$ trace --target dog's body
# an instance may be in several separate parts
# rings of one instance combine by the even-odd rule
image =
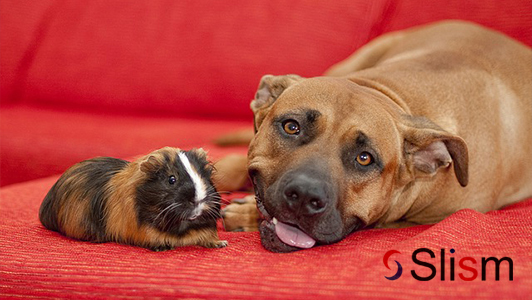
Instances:
[[[501,34],[473,24],[454,21],[443,22],[385,35],[376,39],[342,62],[332,67],[324,77],[305,79],[295,75],[263,77],[256,97],[251,105],[255,115],[256,133],[250,145],[248,156],[248,167],[255,189],[258,207],[265,219],[260,226],[263,245],[274,251],[291,251],[318,243],[325,244],[338,241],[354,230],[370,226],[395,226],[399,224],[425,224],[438,222],[459,209],[468,208],[486,212],[532,196],[532,50]],[[240,211],[241,205],[235,204],[226,209],[226,223]]]

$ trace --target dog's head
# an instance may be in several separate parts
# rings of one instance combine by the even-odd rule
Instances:
[[[380,92],[356,84],[346,79],[322,77],[307,79],[294,75],[263,77],[251,106],[255,116],[255,136],[250,145],[249,154],[249,173],[254,185],[259,209],[264,218],[260,226],[262,243],[268,250],[284,252],[311,247],[315,244],[329,244],[340,240],[353,231],[391,218],[389,211],[394,209],[399,192],[412,182],[421,178],[427,180],[442,172],[449,173],[452,165],[458,182],[464,187],[467,183],[467,147],[462,139],[445,131],[426,118],[407,116],[397,104]]]

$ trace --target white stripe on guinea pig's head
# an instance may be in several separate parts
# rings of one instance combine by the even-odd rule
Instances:
[[[202,200],[207,196],[206,187],[206,186],[201,177],[198,173],[192,166],[188,158],[184,152],[181,152],[178,154],[181,161],[187,172],[191,178],[195,188],[195,201],[198,202]]]

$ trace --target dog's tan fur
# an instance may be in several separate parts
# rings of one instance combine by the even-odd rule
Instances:
[[[307,79],[296,76],[266,76],[262,79],[256,98],[251,105],[255,115],[256,132],[249,149],[249,168],[260,171],[266,187],[282,173],[309,159],[325,161],[335,180],[340,182],[339,208],[346,223],[356,216],[366,223],[381,226],[396,226],[400,224],[424,224],[438,222],[455,211],[466,208],[487,212],[532,196],[532,49],[499,33],[474,24],[458,21],[447,21],[384,35],[364,46],[350,57],[329,69],[324,77]],[[371,137],[385,165],[379,176],[359,180],[347,174],[338,157],[339,149],[352,138],[355,131],[362,131]],[[271,126],[274,119],[286,112],[311,107],[323,115],[318,126],[319,137],[303,147],[286,151]],[[258,219],[256,211],[251,212],[241,204],[232,204],[225,209],[225,222],[233,227],[254,228],[249,220]],[[433,157],[436,152],[441,154],[435,165],[426,165],[424,159]],[[252,204],[254,200],[249,196],[247,203]]]

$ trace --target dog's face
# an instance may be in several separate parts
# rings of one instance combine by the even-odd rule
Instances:
[[[260,226],[262,242],[265,247],[273,251],[283,252],[311,247],[315,244],[329,244],[340,240],[353,231],[374,224],[388,215],[398,190],[417,178],[431,178],[441,169],[447,169],[453,160],[456,175],[462,185],[467,184],[467,149],[461,139],[443,131],[427,120],[406,117],[400,107],[380,93],[357,85],[346,79],[320,78],[304,79],[295,75],[285,76],[265,76],[262,80],[256,97],[251,106],[255,114],[256,134],[249,148],[249,172],[254,184],[259,209],[265,219]]]

